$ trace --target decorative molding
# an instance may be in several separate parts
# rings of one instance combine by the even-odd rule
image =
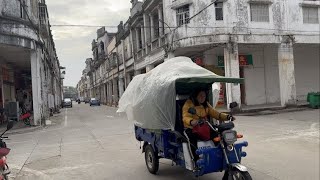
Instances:
[[[173,2],[171,6],[171,9],[176,9],[183,6],[188,5],[189,5],[193,4],[192,0],[187,0],[183,1],[181,0],[177,0]]]
[[[300,6],[305,7],[320,7],[320,1],[304,1],[301,3],[299,3]]]
[[[272,4],[273,2],[273,0],[249,0],[248,3],[255,4]]]

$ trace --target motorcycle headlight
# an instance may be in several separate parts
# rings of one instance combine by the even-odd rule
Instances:
[[[232,144],[237,141],[237,132],[232,130],[228,130],[230,131],[225,131],[222,133],[224,141],[229,145]]]

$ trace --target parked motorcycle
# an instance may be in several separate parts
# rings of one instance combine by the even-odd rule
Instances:
[[[8,165],[7,164],[6,160],[7,160],[6,156],[9,154],[10,150],[7,146],[5,142],[2,140],[9,138],[4,136],[3,136],[6,132],[12,128],[14,124],[14,121],[10,120],[7,125],[7,127],[6,131],[1,134],[0,137],[0,180],[8,180],[8,175],[10,174],[10,170]]]
[[[31,126],[31,115],[32,117],[31,112],[27,111],[25,108],[21,108],[21,114],[19,118],[19,119],[25,123],[25,125]]]

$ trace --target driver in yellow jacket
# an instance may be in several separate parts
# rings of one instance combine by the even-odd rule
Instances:
[[[195,152],[197,145],[197,140],[199,139],[196,134],[192,133],[192,127],[197,126],[200,119],[202,120],[206,119],[207,121],[209,116],[215,119],[225,121],[231,118],[235,121],[235,118],[225,113],[221,113],[214,109],[208,102],[206,92],[203,90],[197,90],[191,97],[191,98],[186,101],[182,109],[182,113],[184,126],[186,128],[186,132],[190,141],[190,142],[193,146],[192,145],[192,150],[194,157],[198,157],[195,153]],[[209,135],[213,138],[217,136],[218,135],[215,131],[211,131]],[[196,110],[196,114],[194,115],[188,112],[190,108],[194,108]]]

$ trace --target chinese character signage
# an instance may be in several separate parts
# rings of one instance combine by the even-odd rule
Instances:
[[[239,64],[240,68],[242,66],[246,66],[253,65],[253,60],[252,55],[239,55]],[[224,56],[218,56],[218,66],[220,67],[224,67]]]

